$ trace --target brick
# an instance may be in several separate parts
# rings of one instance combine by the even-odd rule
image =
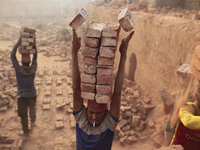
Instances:
[[[150,104],[151,103],[151,99],[146,97],[146,98],[143,99],[143,100],[146,104]]]
[[[41,79],[36,79],[35,82],[36,85],[40,85],[41,83]]]
[[[187,76],[186,75],[187,70],[191,67],[190,66],[189,64],[184,64],[180,66],[177,70],[177,74],[183,77]]]
[[[44,104],[43,106],[43,110],[49,110],[50,109],[50,105],[48,104]]]
[[[52,83],[52,78],[47,78],[46,80],[46,84],[49,85],[53,84]]]
[[[100,48],[99,55],[100,57],[113,58],[115,57],[116,47],[107,47],[101,46]]]
[[[29,42],[21,42],[21,45],[24,46],[29,46]]]
[[[24,139],[20,138],[17,143],[17,150],[22,150],[23,148],[24,143]]]
[[[62,104],[57,104],[56,108],[58,109],[62,109],[65,105],[66,107],[66,103],[60,103]]]
[[[36,38],[36,34],[34,33],[30,33],[30,37],[35,38]]]
[[[29,49],[31,50],[25,49],[18,49],[19,53],[22,54],[35,54],[36,52],[36,50],[34,49]]]
[[[21,29],[25,32],[31,33],[35,33],[37,31],[35,29],[31,29],[24,26],[22,26]]]
[[[96,76],[97,78],[97,84],[100,85],[111,85],[112,83],[112,79],[113,79],[112,75],[98,75]]]
[[[56,129],[60,129],[64,128],[64,126],[63,121],[56,121]]]
[[[97,75],[112,75],[112,68],[113,70],[112,66],[105,66],[97,65]]]
[[[97,93],[95,97],[97,103],[108,103],[111,99],[111,95],[103,94],[99,94]]]
[[[30,35],[30,33],[26,32],[20,31],[20,35],[23,37],[27,37],[27,39]]]
[[[139,123],[141,119],[141,117],[139,116],[133,116],[132,118],[132,122],[135,123]]]
[[[196,47],[194,51],[195,56],[200,59],[200,45],[196,46]]]
[[[120,143],[123,147],[125,144],[125,140],[127,140],[123,137],[121,138],[120,139]]]
[[[104,27],[102,33],[102,37],[113,37],[117,38],[119,34],[120,30],[120,28],[119,24],[107,22]]]
[[[130,111],[126,111],[125,114],[127,117],[131,117],[132,116],[132,112]]]
[[[190,65],[191,69],[191,70],[195,78],[199,83],[200,81],[200,71],[198,71],[196,67],[192,64]]]
[[[127,125],[123,127],[122,130],[124,132],[128,130],[130,130],[130,126],[128,125]]]
[[[140,97],[139,91],[137,90],[136,89],[133,93],[133,97],[137,98]]]
[[[101,40],[101,46],[112,46],[116,47],[117,46],[117,42],[118,42],[116,38],[112,38],[102,37]]]
[[[28,38],[24,37],[22,37],[21,40],[23,42],[28,42]]]
[[[149,119],[148,124],[149,127],[151,128],[155,128],[155,123],[153,119]]]
[[[118,134],[119,137],[124,137],[124,134],[121,130]]]
[[[33,43],[35,42],[35,38],[28,38],[28,42]]]
[[[72,28],[72,29],[77,30],[86,20],[88,15],[86,11],[82,8],[81,10],[73,19],[69,24]]]
[[[95,93],[81,92],[81,97],[84,99],[94,100],[95,96]]]
[[[105,24],[100,22],[92,22],[88,27],[86,32],[86,36],[89,37],[94,37],[101,38],[102,32],[103,29]]]
[[[124,135],[127,136],[131,135],[130,134],[130,131],[124,131]]]
[[[147,112],[143,106],[142,104],[137,104],[136,108],[137,108],[140,113],[144,115],[148,113]]]
[[[83,68],[83,72],[90,74],[96,74],[97,70],[97,67],[94,65],[84,65]]]
[[[42,70],[40,71],[39,72],[39,76],[43,76],[44,75],[44,71]]]
[[[127,120],[122,119],[118,124],[119,127],[122,128],[127,125],[128,121],[127,123]]]
[[[111,94],[112,92],[112,85],[96,85],[96,93],[99,94]]]
[[[114,65],[114,59],[112,58],[106,58],[98,56],[98,65],[101,65],[110,66]]]
[[[147,113],[154,109],[156,106],[154,105],[144,105],[144,109],[148,112]]]
[[[51,95],[51,91],[45,91],[45,96],[50,96]]]
[[[57,85],[61,85],[62,83],[62,79],[61,78],[57,78],[56,81],[56,82]]]
[[[168,89],[167,87],[163,87],[160,91],[159,89],[159,92],[161,96],[163,103],[168,106],[172,105],[175,101],[171,94],[171,93]]]
[[[67,115],[68,114],[72,114],[73,112],[73,110],[69,108],[69,109],[66,110]]]
[[[95,84],[96,82],[96,76],[94,75],[92,75],[84,73],[82,75],[81,82],[91,84]]]
[[[115,132],[119,133],[121,130],[119,126],[117,125],[115,129]]]
[[[76,121],[74,120],[73,119],[70,123],[71,128],[74,129],[76,128]]]
[[[25,50],[26,48],[26,50],[30,50],[34,48],[31,46],[26,46]]]
[[[50,102],[50,98],[44,98],[43,103],[44,104],[49,104]]]
[[[99,48],[96,48],[90,47],[86,45],[83,47],[82,55],[87,57],[96,58],[99,51]]]
[[[83,59],[83,63],[86,65],[97,65],[97,59],[92,58],[88,57],[84,57]]]
[[[124,30],[124,31],[128,32],[132,30],[133,28],[133,19],[131,15],[128,10],[128,8],[124,8],[126,9],[121,10],[118,16],[118,20],[120,24]]]
[[[59,114],[60,115],[56,115],[56,121],[63,121],[63,115]]]
[[[138,141],[138,140],[135,136],[131,136],[127,138],[126,141],[126,145],[129,145],[133,143]]]
[[[8,108],[8,106],[4,106],[0,107],[0,112],[6,112]]]
[[[56,95],[62,95],[63,93],[61,88],[60,87],[56,89]]]
[[[81,83],[81,91],[85,92],[94,93],[95,93],[95,84],[91,84]]]
[[[100,38],[92,38],[86,37],[84,38],[84,42],[87,46],[91,47],[96,48],[100,46]]]

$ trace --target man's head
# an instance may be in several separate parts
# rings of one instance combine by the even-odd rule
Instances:
[[[107,104],[99,104],[94,100],[87,100],[87,117],[90,124],[93,125],[95,121],[95,126],[101,125],[100,124],[103,120],[106,112],[107,110]]]
[[[21,58],[22,58],[21,62],[22,60],[22,65],[28,67],[31,61],[30,60],[30,54],[22,54]]]

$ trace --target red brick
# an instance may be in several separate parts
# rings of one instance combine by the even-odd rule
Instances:
[[[81,91],[85,92],[94,93],[95,93],[95,84],[91,84],[81,83]]]
[[[135,136],[131,136],[127,138],[126,141],[126,145],[129,145],[133,143],[133,142],[137,142],[138,141],[136,137]]]
[[[94,65],[84,65],[83,68],[83,72],[90,74],[96,74],[97,70],[96,66]]]
[[[106,58],[98,56],[98,65],[101,65],[110,66],[114,65],[114,59],[112,58]]]
[[[31,29],[24,26],[23,25],[21,29],[25,32],[31,33],[35,33],[37,31],[35,29]]]
[[[100,22],[92,22],[88,27],[86,32],[86,36],[89,37],[95,37],[100,38],[101,37],[103,28],[105,24]]]
[[[112,66],[103,66],[97,65],[97,75],[111,75],[112,73]]]
[[[120,31],[120,27],[119,24],[109,23],[110,22],[106,23],[103,29],[102,33],[102,37],[118,37]]]
[[[198,71],[200,71],[200,59],[198,58],[196,57],[198,56],[193,55],[192,60],[193,65],[195,66]],[[185,73],[187,71],[186,69]],[[189,70],[189,67],[188,68]],[[185,74],[185,76],[186,76],[186,75]]]
[[[92,58],[88,57],[84,57],[83,59],[83,63],[86,65],[97,65],[97,59]]]
[[[81,82],[91,84],[95,84],[96,82],[96,76],[94,75],[83,73],[82,75]]]
[[[110,38],[104,37],[106,38],[102,37],[101,40],[101,46],[117,46],[117,42],[118,42],[116,38]]]
[[[99,85],[103,85],[107,84],[111,85],[112,83],[112,78],[113,80],[112,75],[98,75],[96,76],[97,78],[97,84]]]
[[[111,99],[111,95],[103,94],[101,94],[97,93],[95,97],[97,103],[108,103]]]
[[[129,130],[130,130],[130,126],[128,125],[127,125],[123,127],[122,130],[123,132]]]
[[[124,8],[126,9],[121,10],[119,15],[118,16],[118,20],[123,29],[127,32],[131,31],[133,28],[133,19],[131,15],[128,10],[128,8]]]
[[[77,30],[86,20],[88,15],[86,11],[83,9],[81,9],[81,10],[73,19],[70,23],[69,25],[75,30]]]
[[[93,48],[86,45],[83,47],[82,55],[87,57],[96,58],[97,54],[98,54],[99,48]]]
[[[108,94],[112,93],[112,85],[96,85],[96,92],[100,94]]]
[[[22,31],[20,31],[20,35],[23,37],[27,37],[27,39],[30,35],[30,33]]]
[[[94,100],[95,94],[95,93],[81,92],[81,97],[84,99]]]
[[[115,57],[116,47],[107,47],[101,46],[100,48],[99,55],[100,57],[113,58]]]
[[[180,66],[177,70],[177,74],[183,77],[187,76],[186,75],[187,70],[191,67],[190,66],[189,64],[184,64]],[[193,56],[195,56],[194,54]]]
[[[100,39],[98,38],[93,38],[85,37],[84,39],[84,43],[89,46],[95,48],[99,47],[100,45]]]
[[[127,123],[127,120],[122,119],[118,124],[119,127],[122,128],[127,125],[128,121]]]

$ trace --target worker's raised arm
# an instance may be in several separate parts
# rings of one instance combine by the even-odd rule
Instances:
[[[16,52],[18,47],[21,43],[21,36],[20,36],[17,42],[13,48],[11,52],[11,60],[14,68],[17,69],[18,69],[19,65],[19,64],[16,57]]]
[[[132,37],[134,33],[134,31],[132,31],[127,37],[123,39],[120,46],[119,51],[121,54],[118,70],[117,75],[115,81],[114,91],[112,96],[112,100],[110,108],[110,112],[112,116],[116,119],[120,118],[119,117],[120,107],[121,96],[121,92],[123,84],[125,69],[125,64],[127,56],[127,52],[128,44]]]
[[[72,49],[72,78],[73,94],[73,110],[75,113],[80,110],[83,106],[83,99],[81,97],[81,93],[80,82],[81,84],[80,73],[78,63],[78,52],[80,48],[81,44],[81,37],[78,37],[75,30],[73,30],[73,34]]]

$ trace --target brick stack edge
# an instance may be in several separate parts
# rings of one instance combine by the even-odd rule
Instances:
[[[86,33],[86,37],[84,39],[85,46],[83,48],[82,55],[84,56],[83,61],[84,64],[82,70],[81,91],[81,96],[85,99],[96,100],[97,103],[108,103],[110,100],[112,91],[113,69],[115,54],[118,41],[119,31],[120,33],[120,28],[119,24],[109,23],[104,24],[100,22],[94,22],[89,25]]]
[[[23,31],[20,31],[21,40],[21,44],[18,48],[19,53],[24,54],[33,54],[37,51],[33,48],[35,42],[36,34],[35,35],[36,30],[27,28],[28,27],[22,27],[21,30]]]

